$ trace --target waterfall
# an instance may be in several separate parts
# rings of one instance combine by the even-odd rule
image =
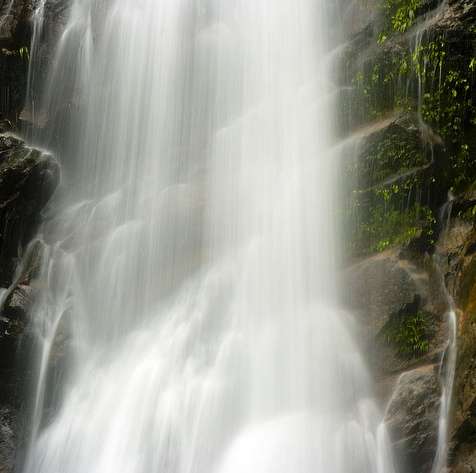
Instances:
[[[336,32],[332,18],[333,0],[74,0],[44,88],[42,110],[50,119],[49,138],[57,137],[56,125],[67,131],[59,137],[63,175],[61,188],[38,238],[46,245],[42,279],[45,290],[31,315],[39,349],[30,438],[23,469],[24,473],[312,473],[392,473],[394,469],[388,439],[373,397],[371,380],[352,332],[352,316],[340,308],[336,264],[339,252],[339,233],[335,221],[338,180],[333,131],[334,93],[329,62]],[[64,374],[55,377],[52,359],[62,358]]]

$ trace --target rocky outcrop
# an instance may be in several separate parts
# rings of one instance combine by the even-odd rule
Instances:
[[[375,188],[401,182],[409,177],[420,176],[424,179],[428,172],[437,162],[437,158],[442,152],[442,140],[428,128],[419,123],[417,116],[412,114],[399,114],[391,119],[384,121],[384,125],[368,135],[362,142],[356,162],[357,180],[357,189],[361,192],[367,192]]]
[[[33,34],[35,26],[32,16],[40,6],[40,0],[7,0],[0,5],[0,119],[7,119],[15,126],[19,127],[22,121],[31,120],[31,110],[24,110],[27,90],[30,61],[33,61],[34,72],[30,78],[30,92],[32,100],[37,95],[46,74],[47,66],[54,51],[56,39],[65,23],[69,2],[62,0],[48,0],[45,4],[41,15],[37,15],[37,30],[42,34],[38,34],[33,45]]]
[[[350,192],[345,199],[349,202],[349,212],[347,224],[351,226],[353,236],[350,251],[354,254],[362,254],[382,250],[395,245],[405,245],[411,241],[417,244],[416,236],[420,236],[418,252],[433,252],[436,219],[434,218],[440,206],[445,202],[448,192],[438,185],[438,179],[445,162],[445,152],[442,139],[420,121],[416,115],[411,113],[400,113],[392,117],[381,120],[368,126],[356,134],[357,150],[353,160],[346,158],[344,173]]]
[[[347,302],[360,324],[363,347],[377,382],[377,391],[381,404],[386,410],[386,421],[397,459],[404,471],[423,473],[430,472],[437,447],[441,383],[439,374],[441,363],[447,346],[448,330],[446,315],[448,304],[438,269],[429,254],[410,255],[398,247],[367,258],[347,269],[344,274],[344,284]]]
[[[359,134],[361,129],[372,131],[362,139],[357,159],[347,166],[347,173],[354,178],[353,191],[349,197],[349,214],[346,221],[354,236],[350,253],[369,253],[404,244],[420,236],[419,244],[425,247],[419,250],[431,251],[437,237],[436,223],[439,209],[444,204],[449,188],[462,193],[476,178],[476,161],[470,157],[476,152],[475,126],[476,106],[475,68],[476,18],[474,1],[464,0],[416,2],[387,0],[379,3],[378,12],[360,32],[356,33],[343,52],[342,87],[346,92],[342,99],[347,123],[342,124],[344,134]]]
[[[359,257],[380,252],[363,260],[348,271],[353,291],[347,300],[359,314],[375,374],[382,385],[382,399],[391,399],[387,412],[387,419],[395,444],[409,471],[429,471],[431,454],[434,450],[440,383],[438,375],[449,333],[445,312],[452,297],[458,310],[458,347],[451,433],[451,469],[455,472],[476,472],[476,232],[475,227],[476,135],[475,131],[476,101],[476,2],[472,0],[424,1],[389,0],[378,4],[366,23],[359,15],[355,31],[343,53],[343,106],[348,121],[342,123],[342,135],[362,135],[356,158],[347,168],[353,191],[348,198],[350,211],[345,220],[354,236],[350,255]],[[421,348],[409,356],[408,349],[401,346],[409,324]],[[459,195],[446,202],[448,193]],[[362,5],[357,12],[365,11],[365,1]]]
[[[26,146],[24,142],[10,135],[1,135],[0,140],[0,281],[0,286],[7,287],[12,281],[14,272],[21,252],[32,238],[39,220],[41,211],[50,198],[58,183],[59,177],[59,166],[52,156],[47,153]]]
[[[344,281],[347,302],[362,323],[362,335],[366,343],[366,353],[369,353],[374,371],[379,378],[397,375],[413,366],[438,362],[442,355],[446,342],[444,315],[447,307],[447,302],[441,293],[440,280],[431,260],[421,261],[412,261],[401,258],[401,249],[393,249],[370,257],[354,265],[345,272]],[[423,346],[406,346],[404,337],[393,336],[392,330],[404,330],[406,323],[416,323],[421,323],[421,334]]]
[[[27,370],[18,369],[20,354],[19,348],[28,322],[28,310],[34,302],[36,290],[40,283],[40,271],[44,248],[40,241],[30,244],[41,218],[41,212],[55,190],[59,179],[59,167],[55,159],[47,153],[27,146],[23,141],[11,135],[3,134],[0,138],[0,306],[0,378],[2,382],[0,388],[0,472],[10,472],[15,458],[15,451],[17,427],[17,411],[22,398],[20,391],[26,382]]]
[[[23,107],[26,93],[28,66],[28,50],[30,43],[30,38],[31,30],[29,21],[31,10],[25,6],[20,9],[16,2],[12,2],[15,8],[9,11],[7,15],[0,15],[0,118],[9,119],[12,123],[16,123]]]
[[[431,471],[438,442],[438,425],[441,393],[439,375],[435,366],[426,366],[403,373],[398,380],[386,412],[386,424],[394,444],[395,454],[401,464],[402,470],[416,473]]]
[[[445,269],[445,276],[446,284],[455,302],[458,312],[457,342],[458,352],[456,367],[456,374],[453,392],[452,415],[452,425],[450,431],[450,459],[451,471],[458,473],[470,473],[476,471],[476,326],[475,322],[476,310],[475,300],[476,294],[476,231],[474,219],[465,196],[461,196],[453,202],[453,216],[448,223],[448,227],[440,241],[438,247],[439,252],[445,256],[442,260],[442,265]]]

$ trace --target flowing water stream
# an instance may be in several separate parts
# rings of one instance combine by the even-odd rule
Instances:
[[[43,94],[42,115],[63,117],[62,160],[62,186],[39,238],[45,245],[42,279],[46,289],[32,315],[39,348],[32,428],[23,472],[29,473],[392,473],[394,468],[381,415],[372,400],[371,381],[352,335],[352,317],[339,308],[336,268],[339,236],[336,224],[336,157],[333,148],[334,96],[328,58],[337,34],[331,17],[334,0],[74,0]],[[58,351],[64,351],[65,374],[59,380],[49,373]]]

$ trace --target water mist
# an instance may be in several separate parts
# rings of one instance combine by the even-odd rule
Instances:
[[[381,416],[372,401],[371,382],[351,333],[352,317],[339,308],[336,266],[339,239],[336,223],[337,158],[333,149],[333,88],[329,73],[328,9],[334,0],[75,0],[44,89],[41,115],[55,118],[67,132],[60,136],[64,181],[39,238],[47,245],[42,274],[48,289],[35,307],[34,322],[41,353],[33,409],[33,426],[24,467],[25,473],[312,473],[393,473],[393,467]],[[66,339],[66,374],[59,381],[48,373],[60,339]],[[58,135],[51,127],[44,134]]]

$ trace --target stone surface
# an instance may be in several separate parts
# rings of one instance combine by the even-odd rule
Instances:
[[[14,421],[22,399],[20,394],[27,381],[28,371],[20,367],[29,349],[31,342],[25,329],[28,321],[28,312],[35,299],[36,288],[41,284],[41,265],[44,247],[40,240],[29,244],[36,231],[41,218],[41,212],[54,192],[59,180],[59,167],[55,159],[47,153],[26,146],[22,140],[7,134],[0,134],[0,288],[1,313],[0,317],[0,473],[11,472],[15,455],[16,437],[16,427]],[[25,346],[20,350],[22,341]]]
[[[27,147],[21,140],[9,135],[0,135],[0,286],[8,287],[12,281],[14,272],[22,251],[33,236],[39,221],[41,211],[52,195],[59,181],[59,167],[55,159],[49,154]]]
[[[396,248],[366,258],[348,269],[343,278],[347,302],[361,326],[361,337],[364,341],[364,350],[369,356],[369,362],[377,382],[377,394],[383,406],[387,406],[385,419],[395,448],[395,454],[404,471],[415,473],[429,473],[436,450],[438,435],[440,392],[439,366],[447,343],[448,331],[446,315],[448,303],[438,268],[428,255],[403,252],[401,248]],[[386,337],[386,328],[416,314],[424,314],[428,323],[428,350],[410,355],[401,352],[398,346]]]
[[[430,261],[425,264],[399,258],[400,250],[394,249],[370,257],[351,267],[344,274],[345,297],[348,305],[356,315],[361,327],[362,338],[375,373],[379,379],[392,375],[396,375],[411,367],[431,362],[440,357],[446,343],[444,314],[448,305],[441,293],[440,282]],[[402,356],[397,347],[387,341],[383,335],[386,329],[396,318],[413,316],[420,311],[424,312],[431,323],[432,329],[428,351],[418,356]]]
[[[454,472],[476,472],[476,466],[476,259],[475,250],[476,236],[473,224],[455,218],[450,221],[450,230],[441,242],[441,249],[445,250],[447,255],[446,264],[446,281],[458,308],[458,331],[457,335],[458,349],[455,383],[453,393],[453,406],[452,427],[450,433],[450,463]]]
[[[358,158],[357,176],[357,190],[364,191],[379,186],[401,181],[413,176],[424,175],[434,165],[435,159],[441,152],[442,140],[429,129],[420,124],[417,117],[411,114],[402,114],[395,117],[383,127],[370,134],[363,140]]]
[[[10,409],[6,407],[2,407],[0,410],[0,473],[8,473],[14,470],[15,460],[15,452],[16,438],[14,422],[15,423],[14,415]]]
[[[429,365],[404,373],[399,378],[386,413],[386,422],[397,456],[406,470],[415,473],[430,472],[438,439],[438,423],[440,403],[440,386],[437,366]]]

